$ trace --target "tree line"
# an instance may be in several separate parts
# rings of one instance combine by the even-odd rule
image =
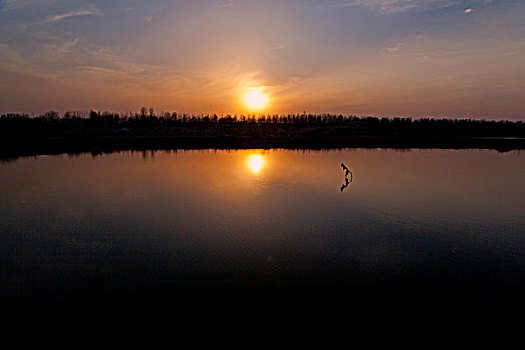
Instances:
[[[525,137],[525,121],[465,119],[381,117],[334,114],[311,114],[303,113],[297,114],[243,115],[191,114],[172,112],[155,113],[153,108],[142,107],[138,112],[117,113],[105,111],[68,111],[62,114],[55,111],[48,111],[40,115],[32,116],[25,114],[8,113],[0,115],[0,130],[4,133],[24,133],[36,130],[58,131],[63,130],[78,130],[89,128],[96,130],[120,129],[141,130],[183,127],[195,129],[224,125],[249,128],[257,127],[295,129],[327,127],[338,128],[350,133],[389,135],[410,135],[425,134],[453,136],[486,136]]]

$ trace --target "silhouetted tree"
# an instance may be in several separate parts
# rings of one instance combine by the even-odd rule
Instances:
[[[140,114],[141,118],[145,118],[146,116],[147,108],[144,106],[140,108]]]
[[[53,120],[54,119],[58,119],[59,117],[59,113],[55,111],[47,111],[44,113],[44,117],[47,119]]]

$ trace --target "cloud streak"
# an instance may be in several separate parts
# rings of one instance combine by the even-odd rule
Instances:
[[[456,5],[459,1],[449,0],[348,0],[338,4],[341,6],[357,6],[369,9],[370,10],[386,14],[389,13],[398,13],[407,12],[413,10],[423,10],[444,8]]]
[[[73,11],[66,13],[55,15],[47,18],[42,22],[45,23],[51,23],[59,21],[67,18],[76,17],[87,16],[92,15],[96,15],[99,13],[98,12],[90,10],[82,10],[80,11]]]

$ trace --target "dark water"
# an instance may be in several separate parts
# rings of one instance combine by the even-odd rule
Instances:
[[[148,323],[152,319],[214,311],[219,315],[240,309],[254,313],[271,310],[288,310],[334,314],[418,311],[425,314],[443,310],[505,310],[515,312],[524,311],[525,269],[525,157],[516,152],[432,150],[397,151],[389,150],[292,151],[209,151],[124,153],[96,156],[45,156],[0,163],[0,248],[1,298],[3,314],[30,329],[65,327],[83,322],[91,325],[127,321],[133,324]],[[341,161],[352,170],[347,187]]]

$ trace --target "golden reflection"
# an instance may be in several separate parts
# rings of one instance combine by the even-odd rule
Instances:
[[[257,174],[261,171],[264,166],[264,160],[263,156],[259,154],[254,154],[256,155],[250,155],[247,160],[247,165],[250,170],[254,173]]]

